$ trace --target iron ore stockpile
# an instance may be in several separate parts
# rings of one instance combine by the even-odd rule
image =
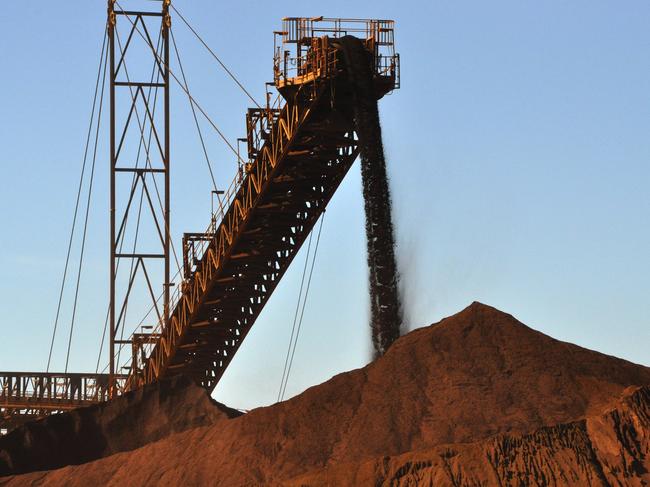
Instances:
[[[400,300],[398,290],[398,275],[395,254],[395,244],[391,211],[391,200],[381,130],[377,100],[373,88],[373,69],[372,57],[361,40],[353,36],[345,36],[339,39],[345,57],[347,73],[353,89],[355,123],[360,147],[363,193],[366,221],[366,233],[369,274],[369,281],[372,339],[376,357],[382,355],[399,336],[402,321]]]
[[[180,378],[160,383],[127,394],[116,401],[28,423],[0,439],[0,485],[86,486],[91,485],[198,485],[375,486],[379,485],[492,486],[641,486],[650,484],[650,369],[550,338],[518,322],[513,316],[476,302],[458,314],[400,337],[383,356],[361,369],[343,373],[287,401],[241,414],[212,402],[203,390]]]

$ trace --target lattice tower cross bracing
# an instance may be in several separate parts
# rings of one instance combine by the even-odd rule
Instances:
[[[39,406],[52,399],[46,391],[53,390],[59,411],[106,399],[106,394],[120,394],[173,374],[184,373],[212,392],[272,293],[359,153],[352,107],[353,93],[344,68],[337,38],[351,34],[363,39],[372,63],[374,92],[378,99],[399,86],[399,57],[394,50],[392,21],[382,20],[283,18],[283,31],[277,32],[274,60],[274,84],[280,95],[265,106],[249,109],[246,117],[247,149],[240,171],[226,191],[205,232],[187,234],[183,247],[183,274],[172,289],[170,279],[169,175],[170,159],[169,104],[170,78],[179,81],[169,65],[170,3],[165,0],[158,12],[133,12],[115,8],[116,2],[109,1],[111,125],[110,134],[111,188],[111,375],[91,375],[99,386],[86,388],[81,396],[72,394],[77,380],[69,374],[53,378],[37,373],[22,373],[21,378],[33,384],[31,391],[15,386],[15,379],[5,380],[0,401],[4,417],[43,413]],[[119,261],[124,260],[143,276],[155,307],[157,290],[148,278],[152,266],[162,267],[163,298],[156,329],[136,333],[128,340],[122,340],[124,309],[128,303],[133,270],[125,286],[116,278]],[[137,184],[153,222],[161,250],[154,253],[121,252],[124,219],[131,210]],[[143,41],[150,51],[155,77],[148,79],[127,78],[125,58],[137,41]],[[142,141],[144,121],[150,129],[144,144],[148,148],[145,166],[131,165],[121,152],[127,128],[135,126]],[[133,360],[124,376],[115,361],[116,349],[130,344]],[[163,113],[156,114],[146,95],[151,89],[163,93]],[[119,176],[132,175],[124,193],[129,195],[119,215]],[[127,118],[118,124],[117,102],[126,98]],[[160,22],[160,44],[152,39],[152,21]],[[123,39],[116,34],[121,21],[129,34]],[[156,176],[165,182],[151,190]],[[52,381],[60,381],[62,389],[51,389]],[[27,410],[25,400],[33,407]]]

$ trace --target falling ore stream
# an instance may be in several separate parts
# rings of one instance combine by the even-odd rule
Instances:
[[[395,253],[395,242],[391,211],[391,199],[382,139],[377,100],[373,80],[374,73],[372,55],[361,40],[352,36],[346,36],[339,39],[354,100],[353,111],[361,158],[361,168],[366,227],[370,304],[370,323],[375,356],[381,356],[400,335],[402,320],[401,302],[398,289],[398,274]]]

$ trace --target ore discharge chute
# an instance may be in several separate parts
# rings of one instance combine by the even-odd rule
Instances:
[[[373,347],[376,355],[382,355],[399,336],[402,321],[401,304],[398,288],[398,274],[395,256],[395,243],[392,219],[390,191],[383,145],[377,100],[373,82],[374,74],[373,65],[374,57],[366,48],[362,40],[353,36],[344,36],[339,40],[354,101],[354,119],[360,147],[362,180],[366,227],[370,301],[370,315]]]
[[[172,89],[188,100],[194,114],[219,132],[204,104],[189,91],[173,32],[184,25],[215,55],[170,2],[152,3],[149,10],[124,9],[115,2],[109,2],[108,25],[100,65],[107,97],[105,115],[110,128],[111,208],[116,209],[111,222],[110,308],[104,354],[99,354],[96,373],[47,372],[0,372],[0,433],[30,419],[110,399],[180,373],[212,393],[269,299],[355,160],[361,155],[366,216],[373,338],[377,354],[382,354],[399,335],[400,316],[389,191],[376,101],[399,87],[399,57],[394,48],[394,23],[389,20],[355,20],[319,18],[285,18],[275,35],[273,81],[265,102],[256,104],[246,112],[242,153],[229,144],[238,163],[232,182],[218,187],[219,205],[206,219],[204,230],[184,233],[177,273],[173,273],[170,209],[173,189],[170,170],[175,138],[169,101]],[[140,248],[143,238],[126,241],[129,222],[140,221],[137,201],[142,203],[157,248]],[[147,164],[138,165],[138,149],[145,146]],[[135,302],[149,313],[136,317]],[[152,71],[133,69],[148,61]]]

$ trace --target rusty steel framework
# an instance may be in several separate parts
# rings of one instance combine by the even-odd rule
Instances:
[[[109,378],[107,374],[81,374],[69,373],[65,374],[45,373],[0,372],[0,432],[5,432],[24,422],[48,414],[107,400],[109,396],[108,390]]]
[[[348,34],[365,40],[366,47],[373,55],[376,81],[382,85],[379,96],[400,87],[400,59],[395,50],[394,37],[394,21],[375,19],[350,19],[315,17],[309,18],[287,17],[282,20],[283,31],[275,31],[274,52],[274,80],[276,87],[281,90],[287,86],[296,85],[333,75],[330,70],[336,66],[335,51],[329,50],[327,44]]]
[[[133,366],[137,366],[142,346],[152,342],[141,335],[124,341],[121,337],[126,323],[127,309],[139,271],[144,279],[159,322],[165,321],[169,315],[170,281],[170,152],[169,78],[169,31],[170,27],[169,0],[162,1],[162,11],[155,12],[115,10],[115,0],[108,0],[108,29],[110,64],[110,228],[109,363],[109,378],[111,394],[118,392],[114,378],[120,371],[116,369],[116,358],[123,345],[131,345]],[[141,207],[137,210],[133,204],[138,187],[146,198],[148,212],[154,223],[158,238],[158,250],[144,253],[134,249],[131,253],[121,252],[127,224],[132,213],[137,213],[138,223],[141,217]],[[127,66],[128,55],[137,43],[142,44],[154,68],[155,76],[134,79],[133,69],[130,76]],[[140,166],[135,154],[123,151],[131,126],[137,123],[138,153],[145,147],[146,163]],[[159,309],[157,294],[150,277],[150,268],[162,266],[162,309]],[[120,120],[115,110],[120,100],[118,92],[127,97],[128,115]],[[119,187],[127,191],[129,196],[125,207],[118,219],[117,196]],[[120,261],[130,262],[128,282],[121,285],[118,274]],[[161,208],[156,207],[150,188],[159,174],[163,180],[162,197],[157,185],[155,189]],[[162,121],[156,117],[158,90],[162,91],[163,108]],[[118,30],[121,21],[127,26],[128,35],[125,42],[120,41]],[[159,32],[159,40],[155,45],[150,32]],[[145,128],[148,128],[153,142],[145,139]],[[151,90],[155,90],[155,97],[151,97]]]
[[[109,20],[111,84],[111,296],[115,299],[115,261],[119,258],[133,259],[144,269],[145,258],[155,257],[165,261],[164,304],[156,327],[145,333],[136,333],[127,341],[118,341],[116,332],[121,316],[115,316],[117,300],[111,299],[111,362],[117,345],[131,344],[132,362],[127,375],[120,376],[112,361],[109,376],[102,376],[102,384],[108,384],[108,395],[120,394],[174,374],[185,373],[210,392],[214,389],[277,285],[359,153],[352,106],[352,93],[336,38],[351,34],[361,38],[373,56],[375,95],[380,98],[399,86],[399,57],[394,51],[392,21],[288,18],[283,19],[283,30],[276,33],[274,84],[280,95],[272,103],[268,97],[266,107],[249,109],[246,118],[247,159],[242,161],[239,173],[223,196],[205,232],[186,234],[183,240],[183,279],[171,295],[169,277],[169,66],[167,39],[169,28],[169,0],[163,0],[162,13],[116,12],[113,0],[109,0]],[[157,172],[165,175],[164,229],[158,226],[163,250],[157,255],[121,255],[116,251],[120,236],[115,219],[115,177],[121,171],[132,172],[144,185],[147,172]],[[164,129],[162,138],[155,134],[163,166],[142,168],[118,166],[121,142],[115,137],[115,92],[118,87],[135,91],[146,105],[144,87],[162,88],[164,95]],[[163,80],[155,84],[150,81],[117,80],[125,50],[121,48],[117,58],[112,30],[120,15],[129,15],[133,29],[139,33],[145,29],[145,17],[161,20],[162,53],[158,53],[150,34],[147,42]],[[34,417],[46,412],[37,393],[31,404]],[[102,395],[88,397],[90,402],[106,399],[106,389],[102,388]],[[63,400],[73,407],[80,405],[64,395]],[[151,131],[156,131],[154,117],[150,116]],[[7,412],[18,403],[5,403]],[[25,374],[35,379],[43,374]],[[71,380],[68,373],[61,380]]]
[[[160,337],[141,371],[134,368],[126,383],[127,390],[158,380],[161,376],[184,373],[211,392],[215,387],[273,291],[358,154],[352,110],[351,94],[335,38],[352,32],[364,32],[367,49],[374,53],[376,96],[380,97],[398,86],[399,58],[393,51],[393,23],[389,21],[373,21],[284,18],[285,31],[278,33],[286,50],[279,56],[276,49],[275,85],[282,96],[264,109],[249,109],[247,116],[248,161],[242,180],[236,179],[225,196],[227,210],[218,210],[205,233],[187,235],[184,247],[185,277],[173,300],[169,319],[160,328]],[[299,67],[294,77],[287,77],[287,67],[292,61]],[[379,62],[379,48],[389,49],[389,53]],[[292,58],[290,44],[296,45]],[[322,29],[329,34],[316,36]]]

